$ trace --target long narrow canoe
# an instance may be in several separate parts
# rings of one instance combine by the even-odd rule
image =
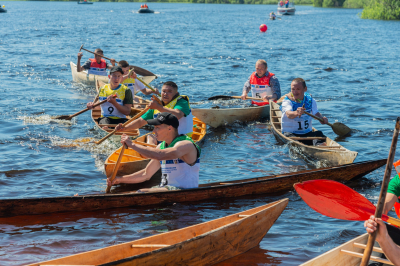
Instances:
[[[322,161],[327,165],[333,166],[353,163],[358,154],[357,152],[351,151],[345,148],[336,142],[331,139],[327,137],[325,141],[326,141],[327,146],[316,146],[306,145],[298,141],[294,138],[287,137],[282,134],[282,129],[281,125],[282,119],[281,120],[282,114],[278,104],[272,102],[272,108],[270,112],[271,129],[278,141],[289,144],[290,149],[301,156],[306,160],[311,159],[315,160]],[[312,131],[317,131],[314,127]]]
[[[269,118],[270,112],[270,108],[268,104],[263,106],[255,106],[243,108],[232,108],[210,109],[192,109],[193,115],[208,125],[215,128],[232,124],[237,121],[242,122],[249,122],[258,120],[266,118]],[[281,104],[283,97],[277,103]]]
[[[117,175],[122,175],[131,174],[145,168],[150,160],[151,159],[147,159],[134,150],[132,149],[125,149],[125,151],[118,170]],[[196,118],[193,118],[193,130],[192,139],[198,144],[201,142],[206,134],[206,126],[203,122]],[[109,156],[105,162],[105,170],[107,177],[111,176],[122,147],[121,147],[116,150]],[[146,136],[141,136],[135,140],[140,143],[140,142],[145,143],[147,142]],[[158,178],[161,182],[161,176],[159,172],[156,176],[151,177],[154,178]]]
[[[73,81],[80,83],[83,83],[89,85],[95,85],[95,81],[96,77],[99,81],[101,81],[108,84],[109,80],[108,76],[102,76],[90,74],[89,75],[85,69],[85,71],[77,72],[77,65],[72,62],[70,62],[71,71],[72,75]],[[134,66],[135,72],[139,75],[143,76],[142,79],[144,82],[149,83],[153,80],[157,78],[157,76],[152,73],[151,72],[146,70],[139,67]]]
[[[96,106],[96,107],[92,109],[91,113],[93,122],[97,125],[98,128],[102,130],[106,133],[113,131],[116,125],[117,124],[102,125],[100,126],[97,121],[97,119],[101,117],[101,106]],[[93,101],[95,104],[98,100],[98,96],[99,90],[105,83],[101,81],[96,78],[95,85],[96,83],[96,89],[97,95]],[[139,134],[139,130],[135,130],[137,131],[127,132],[117,132],[113,135],[119,135],[126,134],[130,136],[138,136]],[[145,100],[141,97],[135,96],[137,103],[141,103],[146,104],[150,101]],[[136,107],[141,107],[142,109],[146,106],[143,105],[139,105],[137,106],[133,105]],[[132,113],[136,112],[138,108],[133,108]],[[108,127],[108,129],[103,129],[104,125]],[[131,116],[127,116],[128,120]]]
[[[366,233],[353,239],[340,246],[333,249],[313,259],[301,264],[301,266],[340,266],[344,265],[349,266],[356,266],[360,265],[363,254],[367,244],[368,238],[368,234]],[[374,261],[383,263],[389,265],[394,265],[390,261],[386,259],[382,259],[380,254],[383,253],[379,246],[375,246],[373,252],[371,256],[370,261]]]
[[[245,211],[207,222],[177,230],[160,234],[137,240],[61,258],[29,265],[29,266],[50,265],[155,265],[212,265],[230,258],[245,252],[258,245],[289,203],[287,198]]]
[[[342,182],[361,177],[386,164],[386,159],[380,160],[368,161],[333,167],[322,168],[314,170],[307,170],[298,172],[254,178],[242,180],[219,182],[202,184],[197,188],[161,192],[143,193],[108,194],[88,195],[64,197],[33,198],[19,199],[8,199],[0,200],[0,217],[8,217],[20,215],[45,214],[50,213],[74,211],[92,211],[111,208],[168,204],[182,202],[192,202],[225,198],[236,198],[241,196],[285,192],[293,189],[293,184],[309,180],[320,179],[326,179],[340,181]],[[138,189],[142,188],[139,183],[134,189]]]

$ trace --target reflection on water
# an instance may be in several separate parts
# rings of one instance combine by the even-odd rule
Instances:
[[[83,44],[89,49],[102,48],[106,56],[127,61],[156,73],[158,78],[151,83],[159,89],[164,82],[170,80],[177,82],[181,94],[189,95],[194,108],[229,107],[246,107],[250,101],[232,100],[207,101],[213,95],[241,95],[243,85],[253,71],[256,59],[266,59],[270,71],[278,76],[283,94],[288,92],[292,78],[303,77],[307,82],[308,90],[318,102],[319,111],[331,121],[341,122],[353,129],[350,137],[338,138],[328,126],[314,122],[314,126],[346,148],[359,153],[356,162],[387,157],[397,113],[399,74],[398,56],[400,52],[398,22],[360,20],[357,14],[360,10],[314,8],[310,6],[298,6],[296,15],[269,22],[267,34],[259,33],[258,26],[266,21],[268,13],[276,9],[276,5],[225,5],[152,3],[159,14],[136,14],[139,4],[97,2],[89,7],[71,2],[6,2],[9,12],[2,15],[3,28],[0,43],[5,52],[0,67],[2,99],[0,117],[0,154],[2,168],[0,172],[0,199],[51,197],[101,193],[105,190],[104,159],[119,146],[118,139],[109,139],[100,145],[93,144],[91,140],[99,140],[105,134],[93,124],[89,111],[69,121],[52,119],[56,116],[77,113],[96,95],[95,87],[72,82],[69,61],[75,62],[79,47]],[[214,219],[285,197],[290,199],[289,205],[259,245],[247,253],[227,261],[223,265],[298,265],[364,232],[362,223],[329,219],[313,211],[292,191],[282,194],[171,205],[155,208],[120,209],[89,213],[73,213],[0,219],[0,256],[2,265],[17,265],[54,258],[124,242]],[[245,124],[237,123],[225,128],[210,129],[202,144],[200,183],[235,180],[312,169],[322,166],[324,162],[306,161],[291,152],[289,146],[280,144],[267,128],[267,120]],[[379,170],[348,184],[372,201],[376,202],[384,169]],[[121,27],[111,23],[123,17]],[[85,53],[82,60],[86,61],[91,55]],[[135,25],[128,29],[122,25]]]

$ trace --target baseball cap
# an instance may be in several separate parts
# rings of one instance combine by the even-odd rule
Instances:
[[[147,123],[150,125],[159,125],[164,124],[172,126],[175,128],[178,128],[179,126],[179,121],[176,116],[173,115],[173,114],[165,112],[163,112],[158,114],[157,118],[153,119],[147,120]]]
[[[114,73],[115,72],[120,72],[121,74],[125,74],[124,73],[121,67],[119,66],[115,66],[110,69],[110,74]]]

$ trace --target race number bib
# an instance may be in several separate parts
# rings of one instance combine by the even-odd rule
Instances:
[[[101,105],[101,112],[103,117],[116,117],[125,118],[125,115],[118,110],[114,105],[108,102],[106,102]],[[118,105],[119,103],[122,107],[123,106],[123,102],[122,100],[117,98],[116,100]],[[107,99],[107,97],[99,97],[99,101],[102,101]]]

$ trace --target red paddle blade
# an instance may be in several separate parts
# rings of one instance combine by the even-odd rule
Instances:
[[[375,213],[375,206],[370,201],[354,190],[338,182],[329,180],[312,180],[295,184],[294,187],[303,200],[314,210],[326,216],[333,218],[345,220],[351,220],[364,221],[369,219],[369,217]]]
[[[395,202],[394,206],[395,210],[396,213],[399,218],[400,218],[400,203],[396,202]]]

